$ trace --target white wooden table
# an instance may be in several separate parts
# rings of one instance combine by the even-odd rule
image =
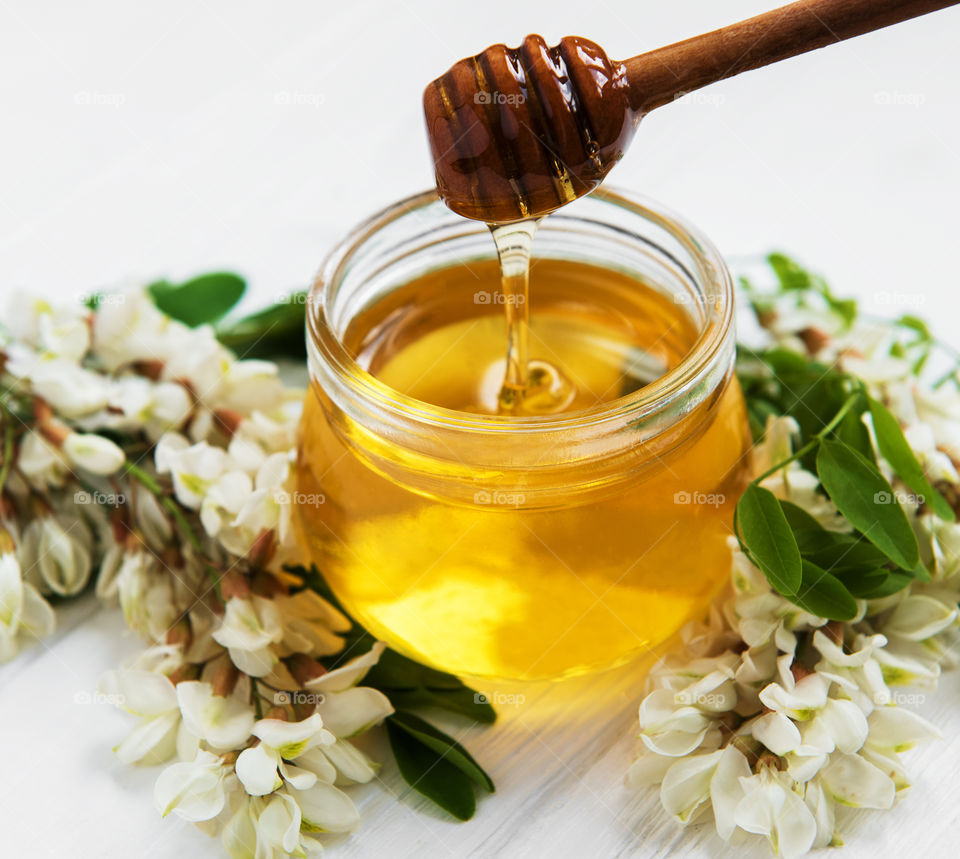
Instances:
[[[541,32],[551,41],[571,32],[596,39],[613,57],[627,56],[764,10],[756,0],[689,0],[680,4],[625,2],[492,2],[479,9],[439,2],[234,4],[210,0],[139,4],[108,0],[79,4],[1,0],[0,5],[0,293],[18,287],[70,300],[111,283],[230,266],[250,277],[250,308],[305,284],[332,240],[374,209],[432,182],[419,111],[420,88],[454,60],[496,41],[515,43],[527,32]],[[777,247],[794,251],[875,312],[927,314],[941,335],[957,340],[956,202],[960,186],[960,60],[954,51],[960,11],[952,10],[713,87],[649,117],[614,181],[664,201],[702,227],[731,259]],[[469,731],[466,741],[499,786],[470,823],[454,824],[406,789],[389,763],[379,783],[356,790],[365,825],[330,851],[330,856],[765,856],[766,848],[724,847],[708,830],[681,830],[662,814],[654,795],[629,792],[622,783],[631,755],[642,665],[551,688],[507,690],[526,698],[519,707],[503,706],[497,726]],[[140,647],[116,614],[85,598],[61,610],[58,634],[0,670],[0,856],[182,857],[222,855],[219,845],[186,824],[160,820],[151,803],[155,771],[121,766],[110,751],[131,722],[95,697],[97,677]],[[911,754],[916,785],[892,813],[862,813],[846,827],[849,845],[840,856],[953,855],[960,809],[960,679],[949,677],[918,709],[942,727],[947,740]],[[373,58],[397,64],[382,75]]]

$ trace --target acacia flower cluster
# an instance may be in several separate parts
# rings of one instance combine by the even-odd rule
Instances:
[[[712,609],[708,620],[683,630],[683,650],[663,658],[649,674],[647,694],[639,708],[641,750],[627,778],[634,787],[658,785],[662,807],[682,824],[712,816],[717,833],[727,841],[737,829],[765,837],[776,854],[795,858],[813,848],[841,844],[842,808],[889,809],[910,783],[900,753],[940,735],[935,726],[897,703],[897,686],[935,688],[942,668],[955,665],[960,634],[960,525],[936,517],[922,498],[914,497],[877,451],[879,466],[892,481],[895,497],[877,502],[901,503],[916,536],[930,581],[917,581],[882,598],[857,600],[857,616],[843,623],[814,616],[779,594],[730,538],[733,555],[731,585]],[[935,390],[918,376],[922,363],[891,344],[892,325],[842,325],[833,312],[795,311],[796,296],[786,296],[795,312],[779,313],[767,306],[761,319],[776,346],[857,375],[896,418],[925,474],[956,510],[960,494],[960,392],[944,384]],[[799,507],[832,532],[850,532],[851,526],[818,488],[819,479],[796,460],[774,471],[774,466],[790,459],[798,427],[791,417],[769,417],[763,441],[755,450],[757,474],[772,472],[760,485]],[[869,416],[864,421],[875,443]]]
[[[0,347],[0,442],[0,661],[12,658],[22,643],[51,633],[55,615],[48,600],[78,595],[93,579],[99,598],[120,605],[127,622],[149,645],[133,662],[104,676],[100,689],[137,719],[115,753],[130,764],[164,764],[155,789],[156,807],[220,833],[231,857],[306,856],[321,852],[320,833],[352,831],[360,817],[344,786],[372,780],[378,766],[350,741],[394,711],[384,694],[360,684],[383,650],[381,643],[329,670],[319,661],[342,650],[349,619],[284,567],[292,558],[290,486],[302,391],[284,386],[273,363],[238,359],[220,344],[209,326],[191,328],[162,314],[143,291],[102,296],[97,307],[56,308],[29,296],[16,296],[4,318],[9,334]]]

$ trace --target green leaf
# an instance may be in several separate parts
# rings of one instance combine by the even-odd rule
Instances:
[[[803,530],[820,531],[825,531],[819,521],[805,510],[792,502],[780,499],[780,506],[789,525],[795,532]]]
[[[901,571],[891,571],[883,569],[873,569],[871,570],[858,570],[843,574],[841,578],[843,583],[854,597],[862,599],[879,599],[898,592],[910,584],[913,579],[910,575]]]
[[[221,343],[243,357],[258,358],[275,358],[280,356],[303,359],[306,355],[305,314],[307,292],[300,291],[289,295],[286,299],[257,312],[237,320],[225,322],[217,328],[217,336]]]
[[[414,737],[455,766],[477,785],[490,793],[494,792],[494,785],[490,777],[467,751],[464,747],[451,737],[417,716],[408,712],[398,712],[389,717],[389,721]]]
[[[483,695],[478,693],[454,676],[420,664],[388,648],[382,655],[380,660],[366,675],[364,683],[380,690],[386,695],[397,709],[406,709],[420,707],[435,707],[459,714],[478,722],[493,723],[496,718],[496,712]]]
[[[833,432],[833,436],[838,440],[857,451],[873,464],[877,464],[869,431],[863,421],[862,416],[868,406],[863,396],[857,398],[857,404],[846,413],[840,423]]]
[[[862,537],[847,535],[832,535],[831,532],[825,532],[832,537],[819,547],[810,551],[802,551],[803,557],[816,565],[836,575],[848,570],[879,568],[888,562],[886,555]]]
[[[899,566],[910,570],[919,562],[919,550],[916,538],[904,512],[897,502],[890,485],[875,467],[859,453],[838,441],[824,440],[820,446],[816,459],[817,472],[823,487],[840,512],[879,549]]]
[[[214,272],[196,277],[180,284],[174,284],[167,281],[159,281],[149,285],[147,289],[155,305],[165,314],[192,327],[215,322],[222,318],[239,300],[245,291],[246,283],[239,275],[228,272]]]
[[[793,259],[780,252],[774,252],[768,255],[767,260],[775,275],[783,291],[808,289],[812,287],[813,281],[811,274]]]
[[[857,606],[854,597],[840,579],[805,559],[802,566],[802,580],[796,594],[783,594],[790,600],[811,614],[833,620],[850,620],[857,615]]]
[[[476,810],[476,802],[472,780],[441,754],[423,743],[415,736],[396,723],[390,718],[386,723],[388,738],[400,772],[406,782],[414,789],[460,820],[469,820]]]
[[[776,497],[770,491],[752,483],[739,499],[736,510],[737,525],[740,536],[749,556],[753,559],[778,591],[786,595],[795,592],[801,581],[801,559],[795,538]]]
[[[904,436],[899,423],[893,414],[879,401],[870,398],[869,407],[880,452],[901,479],[932,508],[935,514],[942,519],[953,522],[956,518],[953,510],[936,488],[928,481],[920,464]]]

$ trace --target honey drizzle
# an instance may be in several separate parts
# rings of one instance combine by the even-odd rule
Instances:
[[[500,414],[514,414],[521,405],[529,383],[529,273],[532,243],[540,219],[529,219],[500,225],[488,224],[496,246],[501,270],[501,290],[507,330],[507,347],[505,375],[498,399]]]

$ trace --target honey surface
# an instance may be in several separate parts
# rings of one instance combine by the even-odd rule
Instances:
[[[369,460],[393,454],[387,441],[375,439],[340,420],[321,390],[308,393],[302,427],[297,488],[306,496],[323,494],[324,504],[297,507],[299,536],[347,609],[374,634],[410,656],[449,671],[477,676],[528,679],[563,676],[615,664],[657,645],[704,608],[726,575],[732,508],[747,478],[749,438],[740,390],[732,380],[710,404],[694,411],[677,430],[681,442],[648,458],[609,493],[592,491],[589,464],[547,505],[531,502],[515,485],[516,476],[478,473],[475,503],[455,501],[369,466]],[[506,336],[496,260],[433,271],[358,315],[343,339],[360,364],[393,389],[434,405],[471,413],[496,414],[504,369]],[[570,381],[574,392],[564,411],[592,408],[638,389],[678,363],[694,343],[697,331],[680,306],[629,276],[584,264],[535,258],[531,274],[529,355],[532,367],[543,361]],[[462,474],[471,454],[446,440],[433,466]],[[555,450],[545,450],[539,479],[562,467]]]

